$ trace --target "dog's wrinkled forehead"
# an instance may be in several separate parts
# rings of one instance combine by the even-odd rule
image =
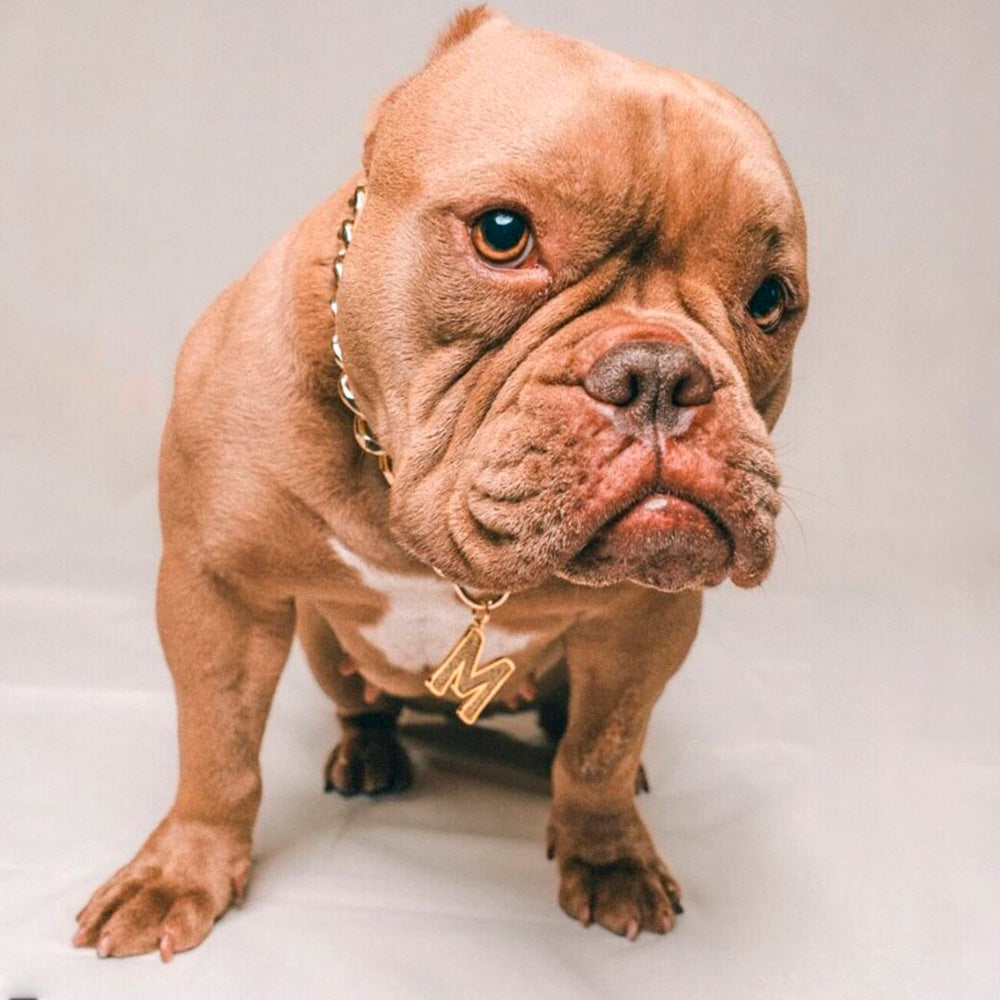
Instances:
[[[674,242],[693,229],[728,238],[727,216],[794,233],[800,226],[801,213],[791,180],[770,135],[756,114],[734,97],[711,83],[635,61],[580,41],[516,27],[494,17],[451,46],[389,95],[376,117],[368,160],[373,182],[382,192],[412,201],[507,196],[579,217],[595,226],[613,204],[616,225],[634,228],[650,218],[670,226]],[[698,197],[699,191],[712,191],[712,197]]]

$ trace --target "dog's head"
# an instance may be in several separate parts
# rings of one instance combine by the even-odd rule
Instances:
[[[339,297],[338,327],[353,387],[378,436],[395,461],[390,524],[398,540],[418,558],[468,586],[491,591],[528,587],[554,576],[595,586],[628,580],[667,590],[717,584],[727,577],[745,587],[762,580],[774,556],[779,474],[768,436],[788,392],[793,344],[806,310],[805,225],[795,187],[768,130],[745,104],[713,84],[630,60],[580,42],[520,28],[479,9],[460,16],[425,68],[391,92],[376,111],[365,146],[368,200],[354,237]]]

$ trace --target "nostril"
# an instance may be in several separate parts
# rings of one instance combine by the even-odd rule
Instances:
[[[630,361],[628,357],[613,352],[599,359],[585,378],[583,384],[587,393],[599,401],[623,408],[627,408],[633,405],[643,391],[643,376]]]
[[[673,388],[671,399],[674,405],[678,407],[694,407],[706,405],[712,401],[714,394],[714,384],[707,370],[698,361],[693,361],[690,369],[678,378]]]

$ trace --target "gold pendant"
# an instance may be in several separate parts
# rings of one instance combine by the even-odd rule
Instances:
[[[469,725],[474,724],[516,668],[513,660],[504,656],[480,666],[479,661],[484,641],[484,629],[489,619],[488,606],[481,606],[474,613],[473,621],[424,685],[436,696],[443,697],[450,691],[463,700],[456,713],[463,722]]]

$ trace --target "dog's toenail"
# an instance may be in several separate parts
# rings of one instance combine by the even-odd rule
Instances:
[[[161,959],[165,963],[170,961],[174,954],[174,946],[172,938],[170,934],[164,934],[159,941],[159,948]]]

